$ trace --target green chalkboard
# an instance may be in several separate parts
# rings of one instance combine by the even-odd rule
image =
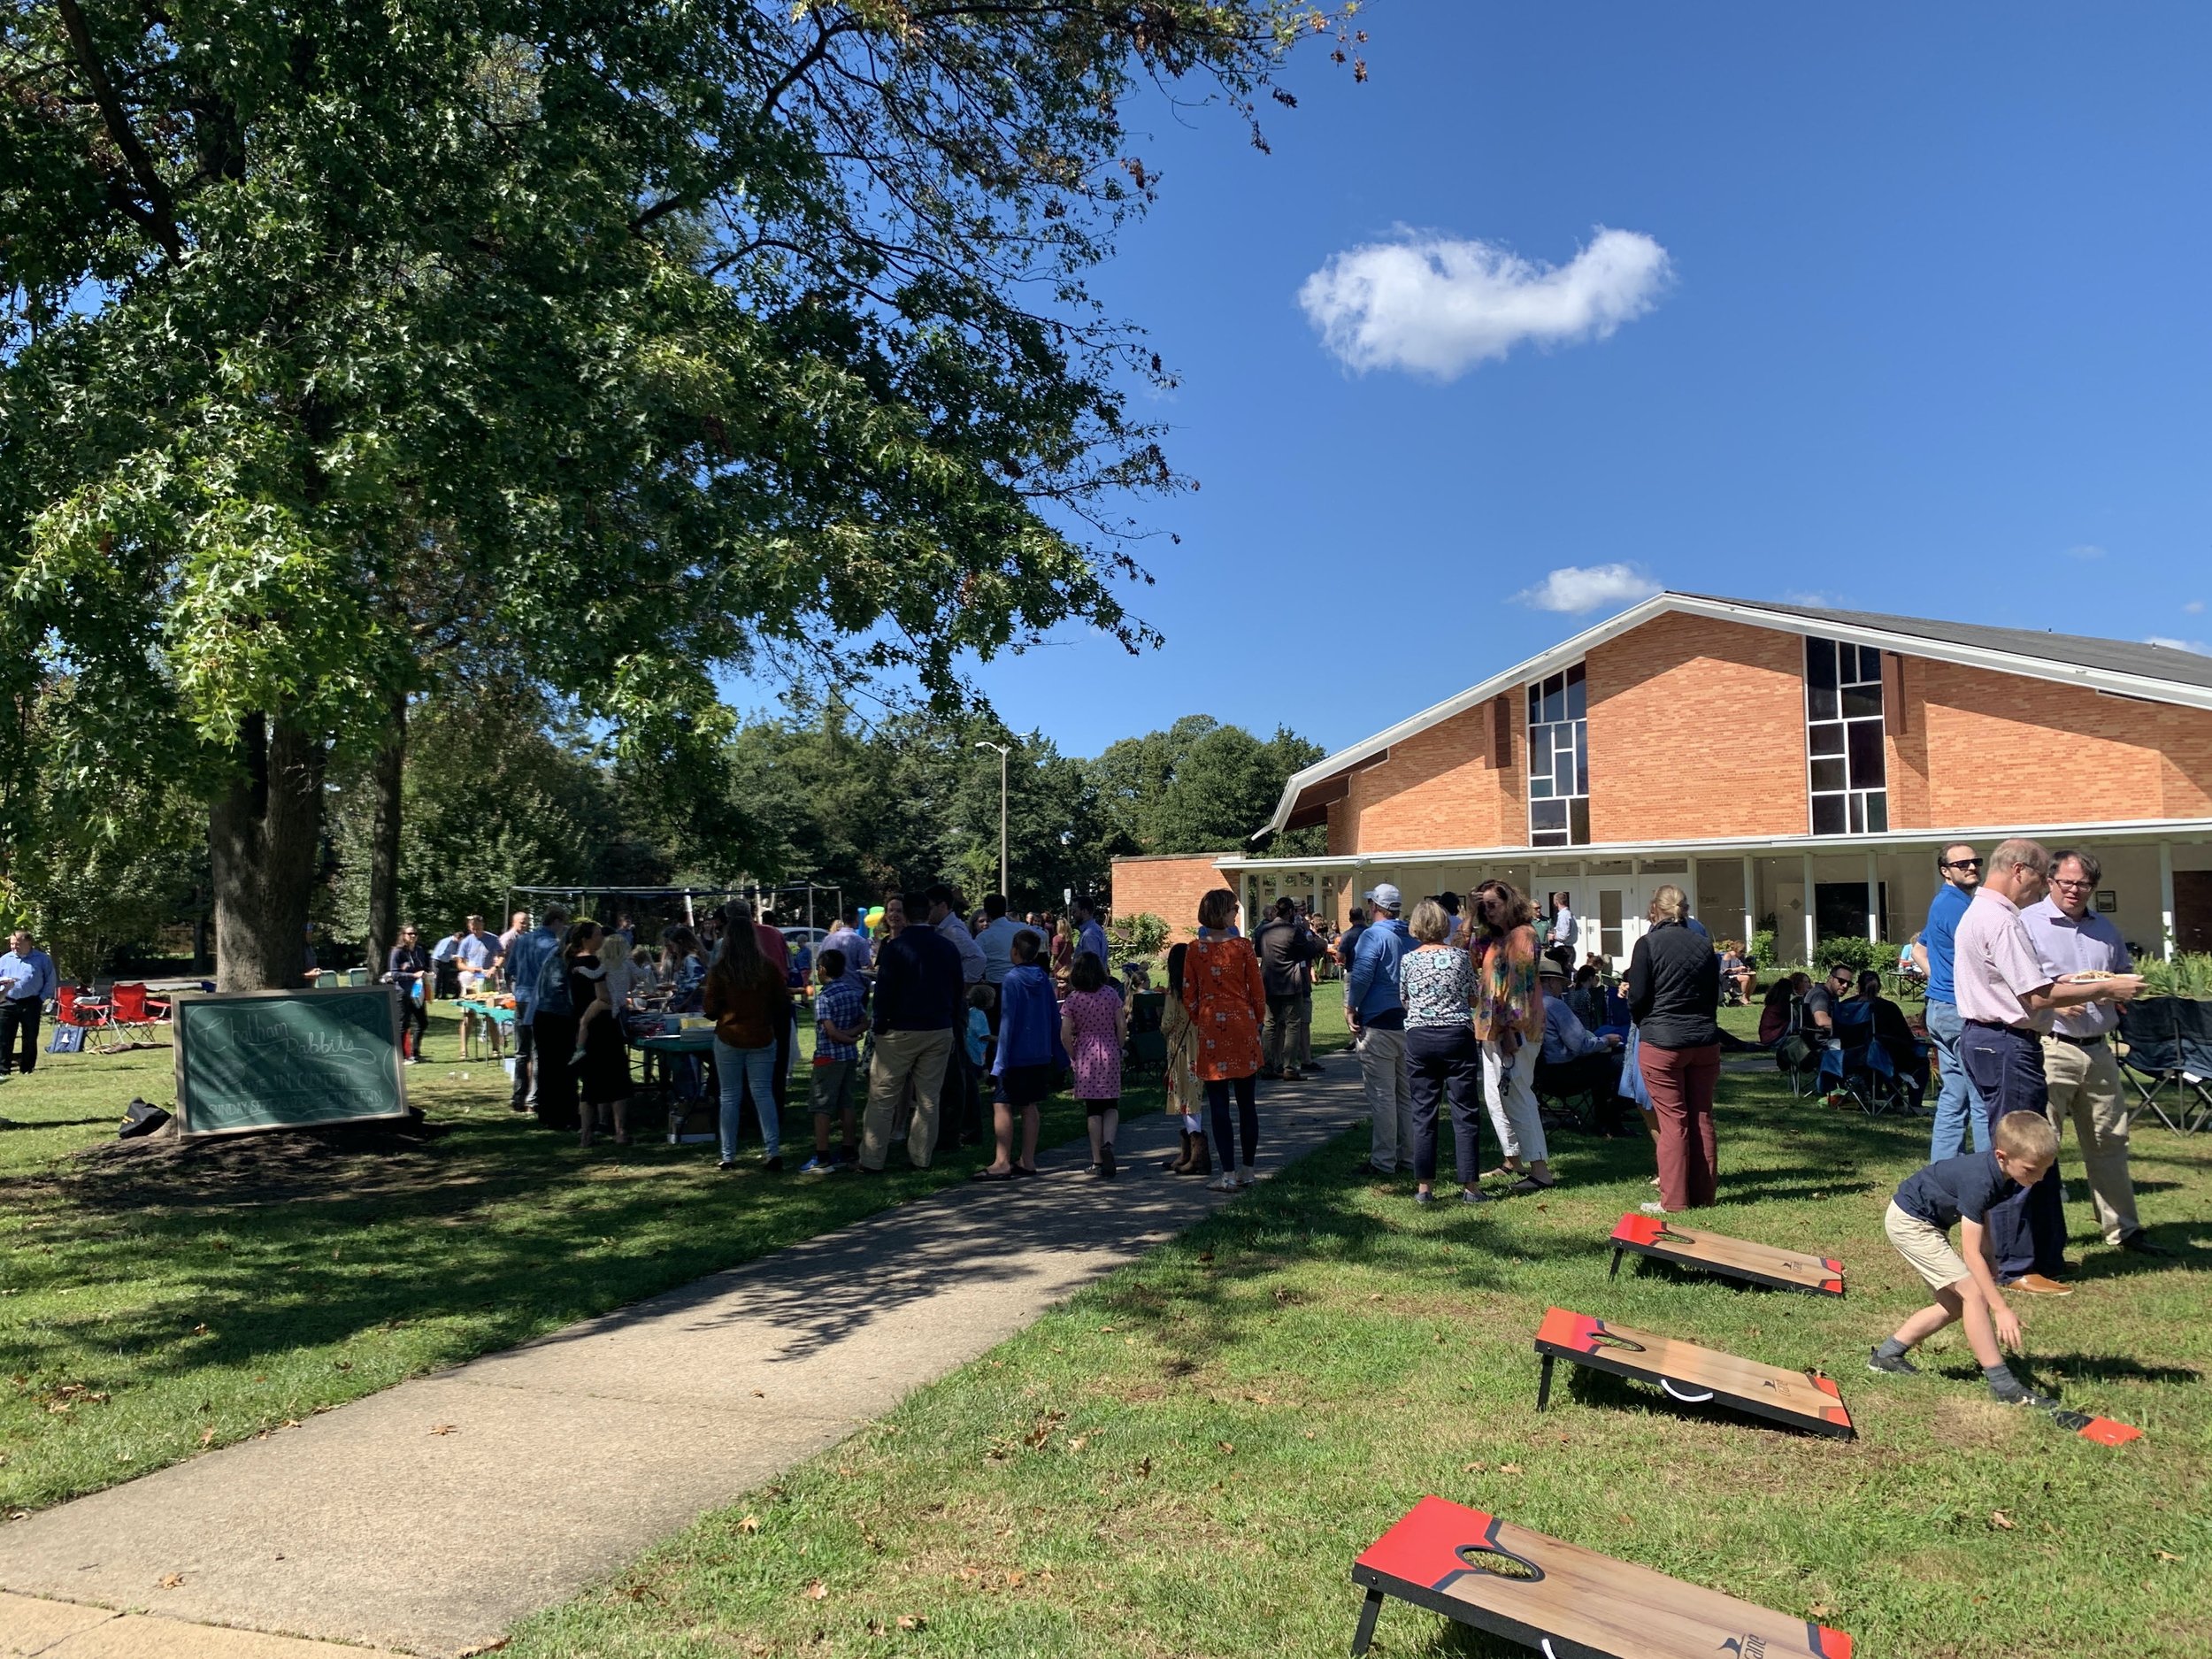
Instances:
[[[275,992],[222,993],[177,999],[173,1010],[177,1096],[180,1133],[190,1137],[397,1118],[406,1115],[399,1041],[399,1005],[394,987],[376,986]]]

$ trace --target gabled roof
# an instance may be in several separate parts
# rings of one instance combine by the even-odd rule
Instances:
[[[1477,685],[1295,773],[1288,780],[1271,821],[1252,837],[1255,841],[1301,823],[1318,822],[1329,802],[1342,795],[1348,772],[1386,757],[1391,746],[1583,657],[1591,649],[1666,612],[1679,612],[1822,637],[2152,701],[2212,710],[2212,657],[2168,647],[2098,638],[1667,591],[1661,593]]]

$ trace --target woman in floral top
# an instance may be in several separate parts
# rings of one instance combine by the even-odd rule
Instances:
[[[1538,944],[1528,899],[1510,884],[1490,879],[1476,889],[1475,906],[1481,926],[1468,946],[1476,977],[1475,1033],[1481,1045],[1483,1075],[1494,1125],[1506,1153],[1499,1172],[1517,1175],[1512,1192],[1538,1192],[1555,1185],[1532,1080],[1544,1031],[1543,994],[1537,976]]]
[[[1481,1078],[1481,1051],[1473,1033],[1471,1011],[1475,986],[1471,959],[1466,950],[1448,944],[1452,918],[1437,900],[1423,900],[1412,911],[1408,928],[1417,943],[1399,963],[1399,989],[1405,1013],[1405,1049],[1411,1100],[1412,1148],[1418,1203],[1431,1203],[1436,1167],[1439,1105],[1448,1095],[1455,1141],[1455,1164],[1464,1203],[1488,1202],[1479,1185],[1479,1094]]]
[[[1232,890],[1219,887],[1203,895],[1197,913],[1202,936],[1189,945],[1185,960],[1184,996],[1195,1036],[1192,1071],[1204,1085],[1222,1165],[1221,1175],[1209,1185],[1221,1192],[1252,1184],[1258,1133],[1255,1090],[1262,1057],[1261,1032],[1266,1011],[1263,981],[1256,954],[1248,941],[1225,933],[1233,924],[1237,897]],[[1228,1099],[1234,1087],[1244,1157],[1240,1175],[1235,1169]]]

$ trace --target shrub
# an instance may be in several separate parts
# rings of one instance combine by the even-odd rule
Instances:
[[[1763,927],[1754,933],[1749,942],[1747,960],[1753,968],[1762,971],[1771,971],[1778,965],[1776,956],[1776,931],[1771,926]]]
[[[2152,956],[2134,964],[2145,980],[2144,995],[2212,1002],[2212,953],[2182,953],[2169,960]]]
[[[1171,930],[1168,922],[1156,914],[1140,911],[1125,916],[1116,915],[1107,927],[1110,946],[1117,957],[1154,958],[1165,948]]]
[[[1815,965],[1825,972],[1839,964],[1850,966],[1855,974],[1870,969],[1878,971],[1884,970],[1894,961],[1894,948],[1860,935],[1850,935],[1819,941],[1815,952]]]

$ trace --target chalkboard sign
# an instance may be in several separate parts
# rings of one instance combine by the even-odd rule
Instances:
[[[182,1135],[199,1137],[403,1117],[407,1111],[401,1067],[399,1003],[394,987],[217,994],[178,999],[173,1009],[178,1117]]]

